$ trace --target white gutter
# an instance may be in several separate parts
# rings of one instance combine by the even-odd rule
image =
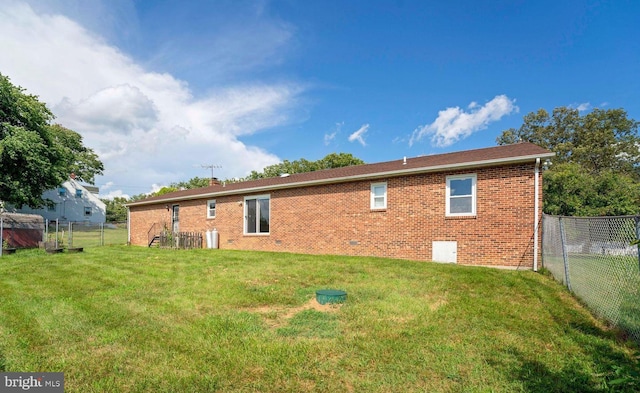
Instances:
[[[554,153],[549,154],[511,157],[454,164],[439,165],[435,166],[414,168],[364,174],[334,178],[329,178],[291,183],[278,184],[241,189],[236,189],[229,191],[222,190],[218,191],[188,196],[178,196],[170,198],[136,202],[126,204],[125,206],[139,206],[153,204],[208,198],[227,195],[250,194],[274,190],[336,183],[384,177],[392,177],[413,174],[436,172],[447,170],[457,170],[504,164],[512,164],[528,162],[535,159],[539,162],[541,157],[553,157]]]
[[[533,264],[533,270],[537,272],[538,270],[538,243],[539,221],[539,175],[540,157],[536,158],[534,173],[534,225],[534,244],[533,251],[534,249]]]

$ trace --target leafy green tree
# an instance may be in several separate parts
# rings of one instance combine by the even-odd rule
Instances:
[[[150,197],[154,195],[153,194],[149,194],[143,193],[141,194],[139,194],[133,195],[128,198],[128,202],[134,202],[142,200]]]
[[[595,109],[582,117],[577,109],[565,107],[560,107],[553,110],[551,115],[543,109],[527,114],[521,127],[517,129],[507,129],[498,137],[497,142],[501,145],[515,143],[520,141],[533,143],[557,153],[553,163],[559,164],[568,162],[577,163],[590,173],[595,173],[606,170],[612,170],[619,173],[627,173],[635,176],[639,176],[640,160],[640,137],[638,133],[639,122],[628,118],[626,112],[622,109]]]
[[[180,190],[176,187],[172,186],[166,186],[159,189],[159,190],[151,194],[153,195],[150,196],[159,196],[163,195]]]
[[[640,213],[640,137],[638,133],[639,122],[627,117],[627,113],[622,109],[595,109],[582,117],[577,109],[562,107],[554,109],[551,116],[543,109],[527,114],[521,128],[504,130],[497,140],[498,144],[516,143],[521,141],[535,143],[556,153],[551,168],[544,172],[544,211],[549,214],[579,216],[623,215]]]
[[[591,174],[585,171],[578,163],[563,163],[546,172],[544,176],[544,211],[549,214],[573,216],[606,216],[639,214],[640,183],[634,180],[630,175],[614,172],[610,170],[604,171],[597,174]]]
[[[129,200],[123,197],[116,197],[112,199],[102,199],[106,206],[106,222],[125,222],[127,219],[127,210],[125,205]]]
[[[276,177],[286,173],[289,174],[310,172],[319,170],[336,168],[348,166],[364,164],[364,161],[355,157],[351,154],[347,153],[332,153],[319,160],[315,161],[310,161],[303,158],[292,161],[285,160],[280,163],[265,167],[262,172],[252,171],[244,180],[252,180],[266,178]]]
[[[188,181],[182,182],[171,183],[169,187],[175,188],[176,190],[185,189],[192,189],[204,187],[209,186],[210,179],[206,178],[194,177]]]
[[[318,170],[329,169],[353,165],[360,165],[365,163],[361,160],[348,153],[332,153],[317,161],[311,161],[303,159],[292,161],[285,160],[280,163],[266,167],[262,172],[252,171],[250,175],[245,178],[238,180],[240,181],[253,180],[265,178],[277,177],[285,173],[291,174],[309,172]],[[195,177],[187,181],[172,183],[168,186],[163,187],[159,190],[150,194],[143,194],[135,195],[129,198],[128,202],[133,202],[154,196],[158,196],[183,189],[191,189],[209,186],[210,179],[206,178]],[[228,179],[223,181],[230,184],[238,181],[234,179]]]
[[[91,149],[82,146],[82,136],[61,126],[50,124],[54,117],[50,110],[33,95],[26,94],[23,88],[14,86],[6,76],[0,75],[0,200],[19,207],[23,205],[34,207],[41,207],[46,203],[42,198],[43,192],[56,187],[63,183],[71,173],[76,173],[78,180],[92,182],[96,174],[102,174],[103,166]]]
[[[95,175],[102,174],[104,168],[102,163],[92,149],[87,148],[83,144],[81,135],[58,124],[54,124],[50,128],[57,146],[61,154],[64,158],[69,174],[74,173],[77,180],[94,185]]]

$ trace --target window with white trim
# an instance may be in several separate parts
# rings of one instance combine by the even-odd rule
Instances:
[[[468,174],[464,175],[446,176],[446,216],[476,216],[476,188],[477,178],[476,174]]]
[[[270,195],[260,195],[258,196],[244,197],[244,213],[245,217],[244,222],[244,234],[269,234],[270,228]]]
[[[371,184],[371,191],[370,208],[373,210],[387,209],[387,182],[381,182],[379,183],[375,183]]]
[[[209,200],[207,203],[207,218],[215,218],[216,216],[216,201],[214,198],[213,200]]]

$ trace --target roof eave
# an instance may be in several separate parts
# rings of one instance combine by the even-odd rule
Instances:
[[[535,161],[538,157],[539,159],[554,157],[556,153],[543,153],[532,155],[485,160],[470,162],[423,167],[380,172],[332,178],[314,180],[257,187],[238,189],[227,191],[224,190],[187,196],[181,196],[150,201],[142,201],[129,203],[125,205],[126,207],[148,205],[189,200],[209,198],[231,195],[256,193],[284,189],[329,184],[371,179],[385,177],[393,177],[450,170],[458,170],[470,168],[479,168],[504,164],[515,164]]]

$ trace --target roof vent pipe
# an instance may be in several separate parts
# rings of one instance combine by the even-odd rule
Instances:
[[[403,165],[406,165],[407,164],[406,157],[407,156],[404,156],[403,161]]]

